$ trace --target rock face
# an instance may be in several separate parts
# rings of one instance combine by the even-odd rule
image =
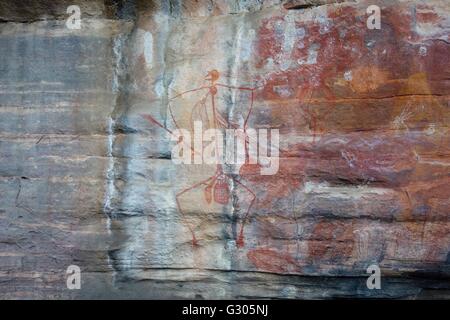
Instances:
[[[376,297],[391,298],[450,298],[450,4],[447,0],[412,1],[205,1],[20,1],[4,1],[0,5],[0,298],[290,298]],[[198,184],[216,174],[215,166],[203,164],[175,164],[170,157],[175,143],[168,132],[182,127],[190,131],[193,119],[205,119],[210,96],[214,96],[224,125],[263,129],[279,129],[280,138],[279,171],[273,175],[261,175],[258,165],[231,166],[229,174],[217,184]],[[71,264],[81,268],[81,290],[69,290],[66,286],[66,269]],[[81,11],[81,30],[66,27],[67,6],[78,3]],[[377,265],[381,270],[381,289],[369,290],[366,285],[368,266]],[[374,3],[381,8],[381,29],[367,28],[367,8]],[[217,70],[217,92],[193,89],[209,86],[212,70]]]

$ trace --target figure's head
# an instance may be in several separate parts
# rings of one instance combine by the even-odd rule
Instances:
[[[211,70],[210,70],[207,75],[205,79],[208,80],[210,80],[214,82],[214,81],[218,80],[220,75],[218,71],[215,69]]]

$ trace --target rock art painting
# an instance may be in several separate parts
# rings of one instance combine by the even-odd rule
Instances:
[[[189,128],[194,132],[195,121],[212,128],[232,128],[237,129],[238,125],[231,122],[226,115],[225,118],[218,109],[219,104],[216,100],[218,96],[218,89],[237,90],[247,92],[248,96],[244,118],[242,132],[242,137],[244,149],[244,160],[249,158],[248,146],[249,140],[246,134],[247,124],[252,111],[254,94],[255,89],[248,87],[236,87],[219,83],[220,73],[216,70],[209,71],[205,80],[209,82],[207,85],[182,92],[171,98],[168,106],[169,110],[170,118],[177,129],[181,129],[174,115],[171,105],[173,101],[189,93],[199,92],[200,96],[200,100],[196,101],[190,110],[189,121]],[[247,208],[241,219],[242,221],[236,241],[237,245],[241,247],[244,245],[244,226],[249,214],[255,199],[255,194],[232,174],[225,172],[223,164],[217,161],[215,173],[206,179],[184,189],[176,194],[177,208],[181,215],[184,215],[183,208],[181,201],[181,196],[196,188],[200,188],[203,190],[204,198],[207,204],[215,203],[221,205],[225,205],[229,203],[232,197],[230,183],[239,187],[250,195],[250,202],[247,206]],[[149,115],[142,115],[152,123],[166,130],[170,134],[174,134],[171,130],[166,128],[159,122]],[[198,242],[192,227],[188,225],[189,230],[192,235],[192,242],[195,247]],[[189,148],[195,157],[196,151],[190,146]],[[217,142],[220,138],[216,135],[213,142]],[[189,107],[182,103],[181,108]],[[180,135],[181,139],[187,138]]]
[[[0,11],[0,299],[332,299],[336,298],[429,299],[450,299],[450,2],[445,0],[220,0],[149,1],[145,0],[93,0],[89,1],[1,0]]]

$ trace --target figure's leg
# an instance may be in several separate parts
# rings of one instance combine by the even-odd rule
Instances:
[[[207,184],[208,182],[216,177],[216,175],[213,176],[208,178],[200,182],[195,184],[188,188],[183,190],[176,195],[176,200],[177,206],[179,211],[182,216],[182,218],[185,222],[192,236],[192,240],[193,246],[197,246],[197,240],[194,233],[193,229],[190,225],[190,224],[186,222],[186,218],[185,214],[182,209],[179,198],[185,193],[203,184]]]
[[[238,180],[234,179],[235,182],[240,185],[250,193],[252,197],[250,204],[247,209],[246,212],[243,217],[237,241],[237,246],[239,247],[243,247],[244,245],[244,226],[248,217],[250,211],[253,205],[256,198],[255,194],[246,186],[240,182]]]

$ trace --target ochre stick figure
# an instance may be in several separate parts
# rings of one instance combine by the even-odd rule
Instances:
[[[250,96],[250,102],[249,109],[244,119],[243,130],[244,134],[245,156],[247,162],[249,159],[248,144],[249,140],[246,132],[248,125],[248,121],[253,108],[254,92],[255,88],[243,87],[237,87],[219,83],[217,81],[220,77],[220,73],[216,70],[210,70],[205,79],[208,83],[206,85],[180,93],[170,99],[172,101],[188,93],[203,91],[207,91],[204,95],[198,102],[194,104],[190,117],[191,129],[193,126],[194,118],[199,117],[214,128],[229,128],[238,129],[237,125],[231,123],[222,116],[219,112],[216,105],[216,99],[218,92],[218,88],[224,88],[232,90],[239,90],[249,92]],[[249,193],[251,200],[243,216],[236,241],[238,247],[244,246],[244,227],[249,215],[251,209],[255,201],[256,197],[253,191],[243,184],[232,175],[224,172],[222,164],[217,161],[216,170],[214,175],[187,188],[179,192],[176,196],[176,201],[178,209],[184,220],[186,221],[186,217],[181,204],[180,197],[184,194],[196,188],[203,187],[203,194],[206,202],[209,204],[213,202],[224,205],[229,203],[231,196],[231,192],[228,182],[231,180]],[[143,115],[143,117],[172,134],[173,132],[149,115]],[[192,226],[186,223],[192,236],[192,244],[195,246],[199,244]],[[172,110],[171,103],[169,103],[169,112],[172,120],[177,129],[180,129]],[[208,99],[211,104],[210,116],[207,106]],[[216,135],[216,151],[215,155],[218,155],[217,148],[218,137]]]

